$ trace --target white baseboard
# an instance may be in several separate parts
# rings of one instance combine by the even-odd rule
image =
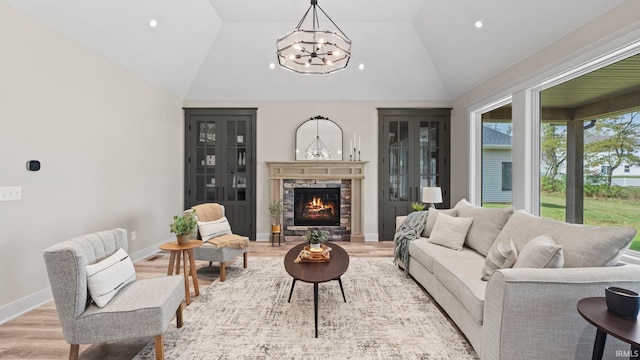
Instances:
[[[50,287],[48,287],[28,296],[0,307],[0,325],[11,320],[44,304],[52,300],[52,295]]]
[[[365,242],[378,242],[379,240],[379,238],[378,233],[367,233],[369,234],[364,234],[365,238]]]
[[[45,304],[53,299],[52,293],[50,287],[47,287],[23,298],[2,306],[0,306],[0,325],[5,323],[40,306]],[[174,241],[174,236],[163,241],[130,254],[130,256],[133,262],[137,262],[159,252],[159,245],[165,242]]]
[[[256,241],[262,242],[263,241],[270,241],[270,233],[257,233],[256,236]]]

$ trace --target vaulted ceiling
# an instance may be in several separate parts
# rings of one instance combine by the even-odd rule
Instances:
[[[353,41],[353,54],[347,70],[328,75],[299,75],[269,64],[276,63],[275,40],[295,27],[309,5],[309,0],[40,0],[0,0],[184,100],[308,100],[401,101],[447,101],[455,99],[474,87],[621,4],[626,0],[321,0],[317,3]],[[485,25],[479,30],[473,25],[478,19]],[[148,25],[152,18],[159,23],[154,29]]]

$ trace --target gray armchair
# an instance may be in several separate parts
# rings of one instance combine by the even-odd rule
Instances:
[[[77,359],[79,354],[79,344],[90,344],[144,337],[154,337],[156,355],[156,359],[164,359],[164,340],[163,335],[175,313],[178,327],[182,327],[182,300],[184,296],[184,281],[182,276],[161,277],[134,281],[121,289],[104,307],[100,308],[90,302],[85,265],[96,263],[116,252],[120,248],[127,250],[127,232],[123,229],[114,229],[81,236],[52,246],[44,250],[44,257],[55,304],[63,330],[65,339],[70,345],[70,359]]]

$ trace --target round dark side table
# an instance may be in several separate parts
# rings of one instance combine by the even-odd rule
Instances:
[[[577,304],[577,309],[581,316],[590,323],[597,328],[592,357],[593,360],[598,360],[602,359],[604,351],[607,335],[611,335],[631,345],[630,358],[633,359],[640,358],[640,324],[636,318],[626,318],[618,316],[608,311],[604,297],[590,297],[579,300]],[[630,354],[624,354],[625,357]]]

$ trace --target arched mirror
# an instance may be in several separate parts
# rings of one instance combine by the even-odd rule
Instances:
[[[342,130],[334,121],[322,116],[316,116],[302,123],[296,130],[296,139],[295,160],[342,160]]]

